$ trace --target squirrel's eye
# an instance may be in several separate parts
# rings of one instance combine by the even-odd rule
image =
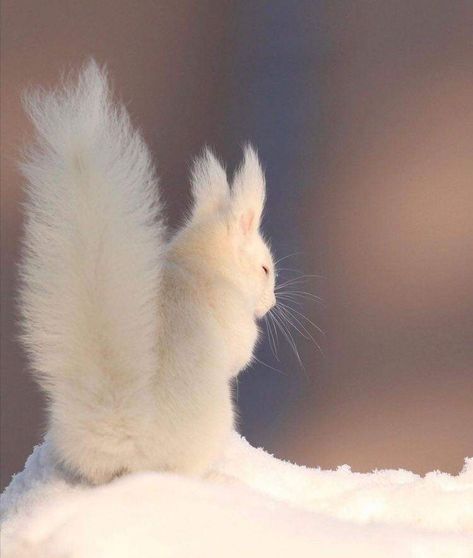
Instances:
[[[269,274],[269,270],[267,266],[263,265],[262,267],[266,275],[268,275]]]

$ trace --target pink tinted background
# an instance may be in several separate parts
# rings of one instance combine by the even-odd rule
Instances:
[[[2,387],[1,398],[2,487],[41,438],[45,422],[41,398],[27,373],[27,363],[15,339],[15,287],[21,225],[21,180],[15,161],[32,132],[19,103],[24,87],[53,84],[62,70],[78,67],[90,55],[109,66],[116,87],[155,155],[172,223],[177,224],[188,201],[188,165],[205,143],[212,145],[232,169],[238,161],[242,141],[253,140],[267,169],[269,195],[265,227],[278,257],[298,252],[282,263],[322,277],[309,279],[305,287],[324,298],[324,306],[305,303],[301,310],[326,331],[326,336],[313,332],[324,354],[302,337],[297,342],[306,369],[302,370],[287,345],[281,344],[277,361],[264,341],[257,356],[282,374],[258,363],[240,378],[238,393],[242,430],[254,444],[262,445],[279,456],[313,466],[333,467],[346,462],[358,470],[398,466],[421,472],[437,468],[456,473],[461,467],[464,456],[473,454],[473,7],[470,2],[411,1],[366,3],[300,2],[121,2],[4,0],[2,7],[1,161],[2,169]]]

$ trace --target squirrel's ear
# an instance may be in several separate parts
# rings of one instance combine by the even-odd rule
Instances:
[[[230,194],[226,172],[218,160],[209,148],[206,148],[201,156],[195,159],[191,172],[191,178],[192,192],[194,203],[192,212],[192,216],[198,218],[212,213],[218,211],[228,205]]]
[[[265,178],[256,152],[249,143],[245,148],[243,161],[236,173],[233,180],[232,189],[232,212],[238,223],[240,230],[244,235],[249,235],[257,231],[260,225],[261,219],[265,201]]]

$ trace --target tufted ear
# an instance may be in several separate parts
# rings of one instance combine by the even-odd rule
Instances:
[[[232,212],[238,222],[238,226],[240,230],[245,236],[250,235],[256,232],[260,225],[265,199],[265,178],[257,154],[249,143],[244,149],[244,153],[243,162],[234,177],[232,187]]]
[[[192,193],[194,202],[192,216],[198,218],[206,216],[218,211],[228,205],[230,197],[230,193],[225,170],[210,149],[206,148],[201,156],[195,159],[192,167],[191,174]]]

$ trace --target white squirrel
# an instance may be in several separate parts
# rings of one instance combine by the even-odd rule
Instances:
[[[57,460],[77,475],[93,483],[106,482],[123,473],[144,470],[163,470],[195,475],[203,475],[218,456],[234,426],[231,380],[251,361],[258,334],[257,322],[275,303],[275,273],[272,255],[259,230],[265,198],[265,178],[254,149],[245,147],[244,158],[229,187],[225,171],[209,149],[195,162],[192,172],[193,209],[188,221],[171,239],[167,241],[155,173],[147,147],[131,125],[125,108],[112,100],[105,72],[92,61],[83,68],[78,78],[51,92],[38,91],[27,97],[26,107],[38,134],[23,166],[27,182],[26,218],[20,299],[25,344],[32,361],[33,373],[48,398],[48,436]]]

